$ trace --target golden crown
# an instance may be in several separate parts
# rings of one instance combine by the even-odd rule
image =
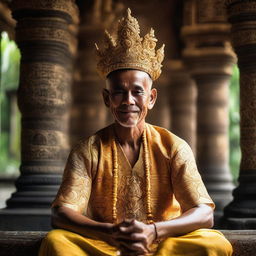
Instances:
[[[102,77],[106,78],[109,73],[116,70],[121,69],[135,69],[140,70],[146,72],[151,76],[152,80],[156,80],[160,76],[162,67],[161,63],[164,58],[164,45],[156,51],[155,50],[157,40],[154,34],[154,30],[151,28],[150,32],[143,37],[145,38],[140,38],[140,28],[137,19],[131,16],[131,11],[128,7],[126,16],[122,18],[118,25],[116,40],[105,30],[104,40],[105,46],[103,50],[100,50],[96,43],[96,50],[98,58],[97,70]]]

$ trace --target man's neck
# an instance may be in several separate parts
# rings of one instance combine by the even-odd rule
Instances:
[[[144,129],[145,125],[145,121],[141,121],[137,126],[133,127],[125,127],[120,125],[119,123],[115,123],[114,126],[115,133],[119,142],[121,146],[128,146],[132,148],[136,148],[140,145],[141,139]]]

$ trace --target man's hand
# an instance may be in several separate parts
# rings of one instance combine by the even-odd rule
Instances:
[[[145,224],[136,220],[126,220],[119,224],[114,227],[113,237],[117,244],[118,249],[121,251],[121,255],[123,254],[129,256],[135,256],[144,255],[150,252],[150,246],[153,242],[156,236],[155,229],[153,224]]]

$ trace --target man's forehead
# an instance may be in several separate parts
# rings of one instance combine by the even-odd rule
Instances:
[[[129,79],[142,79],[142,80],[146,78],[151,80],[149,74],[143,71],[134,69],[121,69],[111,72],[107,77],[107,79],[111,79],[109,80],[115,79],[119,79],[119,80],[131,78]]]
[[[120,86],[128,84],[140,85],[144,87],[145,86],[149,85],[151,88],[152,82],[152,81],[150,77],[146,72],[132,69],[126,69],[124,70],[117,70],[112,72],[108,75],[106,83],[107,87],[110,86],[115,86],[119,85]]]

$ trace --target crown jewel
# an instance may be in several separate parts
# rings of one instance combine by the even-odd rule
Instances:
[[[164,45],[156,51],[155,50],[157,40],[154,34],[154,30],[151,28],[150,32],[143,37],[145,38],[140,38],[140,28],[137,19],[131,16],[131,11],[128,7],[126,16],[119,21],[116,38],[112,37],[106,30],[104,38],[105,49],[100,50],[96,44],[96,50],[98,58],[97,69],[100,75],[104,78],[111,72],[120,69],[135,69],[147,72],[151,76],[152,80],[156,80],[160,76],[162,67],[161,63],[164,58]]]

